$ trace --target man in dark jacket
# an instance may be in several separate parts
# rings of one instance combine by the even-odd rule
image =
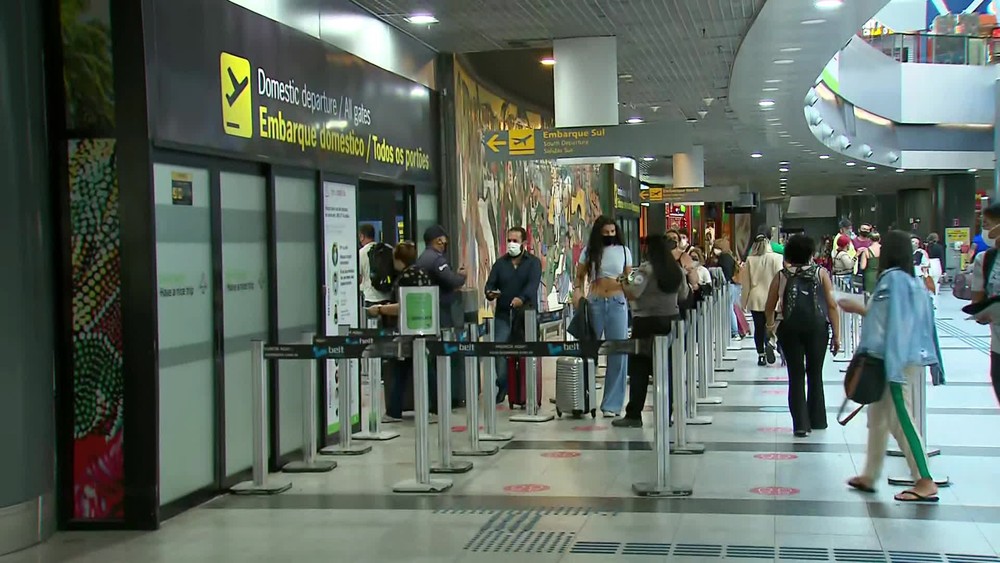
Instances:
[[[439,288],[439,316],[441,329],[451,328],[460,329],[463,321],[463,315],[454,309],[461,306],[458,298],[458,290],[465,285],[467,277],[464,267],[453,270],[446,254],[448,243],[448,234],[442,226],[435,225],[428,228],[424,234],[425,249],[413,265],[427,273],[433,284]],[[454,356],[451,360],[452,382],[452,406],[459,406],[464,403],[464,359]],[[436,362],[432,361],[429,368],[430,411],[437,414],[437,377]]]
[[[496,302],[494,320],[494,342],[510,342],[512,331],[512,322],[523,322],[522,311],[526,308],[537,309],[537,297],[541,280],[541,261],[525,250],[526,230],[520,227],[514,227],[507,231],[507,252],[494,263],[486,283],[485,294],[487,299]],[[497,369],[497,404],[506,399],[507,381],[507,357],[496,359]]]

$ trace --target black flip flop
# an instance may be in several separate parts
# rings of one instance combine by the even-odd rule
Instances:
[[[920,502],[935,503],[939,501],[939,497],[936,495],[923,496],[913,490],[906,490],[894,496],[894,499],[899,502]],[[913,498],[898,498],[902,495],[909,495]]]
[[[870,486],[866,485],[857,478],[853,478],[847,482],[848,486],[852,488],[861,492],[868,493],[875,493],[876,489]]]

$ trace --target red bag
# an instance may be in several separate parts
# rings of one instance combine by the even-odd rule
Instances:
[[[734,309],[737,319],[737,323],[740,336],[748,336],[751,334],[750,327],[745,314],[740,305],[734,303]]]
[[[513,409],[516,406],[524,408],[527,403],[525,383],[526,379],[526,363],[525,358],[513,357],[507,358],[508,366],[508,382],[507,387],[509,407]],[[537,372],[537,401],[539,408],[541,405],[542,385],[541,368]]]

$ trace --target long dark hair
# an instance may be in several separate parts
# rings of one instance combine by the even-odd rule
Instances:
[[[652,267],[659,289],[665,293],[676,293],[683,281],[683,273],[673,254],[671,246],[676,247],[676,242],[670,240],[664,235],[652,235],[647,238],[647,259]]]
[[[912,247],[910,234],[899,230],[891,230],[883,236],[881,242],[881,250],[879,258],[879,275],[892,268],[897,268],[911,276],[915,276],[913,260],[914,251]]]
[[[624,246],[621,236],[616,224],[612,218],[602,215],[595,220],[591,229],[587,247],[587,261],[591,271],[595,276],[600,272],[601,262],[603,257],[604,245],[602,232],[604,227],[610,224],[616,226],[615,236],[617,245]]]

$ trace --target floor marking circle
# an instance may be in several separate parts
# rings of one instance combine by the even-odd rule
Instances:
[[[608,429],[608,426],[600,425],[586,425],[582,426],[576,426],[572,428],[572,430],[582,432],[590,432],[603,431]]]
[[[794,454],[784,453],[760,453],[762,454],[757,454],[753,457],[760,460],[778,461],[782,461],[798,459],[798,456]]]
[[[577,451],[555,451],[551,452],[541,453],[542,457],[549,458],[564,459],[573,458],[577,458],[581,456],[581,453]]]
[[[751,493],[766,496],[790,496],[799,494],[800,490],[795,488],[785,487],[758,487],[750,490]]]
[[[550,486],[539,484],[519,484],[515,485],[508,485],[503,488],[504,492],[513,493],[533,493],[542,492],[550,490]]]
[[[459,433],[466,432],[469,428],[465,425],[456,425],[451,427],[451,431],[455,433]],[[481,424],[478,429],[483,430],[484,428]]]
[[[792,433],[793,429],[790,427],[762,427],[757,429],[758,432],[767,433],[781,433],[783,434],[788,433]]]

